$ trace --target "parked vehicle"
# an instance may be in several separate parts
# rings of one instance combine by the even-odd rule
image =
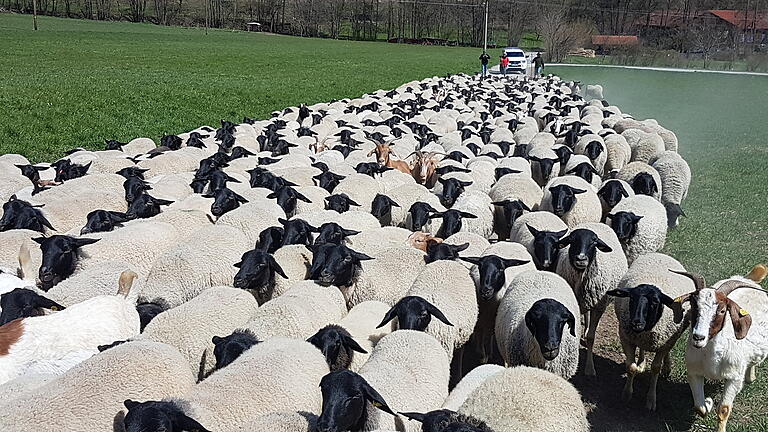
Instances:
[[[522,49],[515,47],[507,47],[509,48],[504,48],[502,54],[506,54],[509,59],[509,65],[507,68],[507,73],[525,73],[528,66],[528,62],[525,55],[524,51]]]

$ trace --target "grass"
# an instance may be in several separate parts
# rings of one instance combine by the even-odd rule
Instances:
[[[55,159],[71,147],[101,148],[104,138],[128,139],[184,131],[225,118],[262,117],[287,106],[355,96],[432,75],[476,71],[477,49],[412,46],[310,39],[217,30],[206,36],[200,29],[166,28],[149,25],[40,18],[40,31],[32,33],[30,16],[0,15],[0,68],[3,72],[0,89],[0,153],[20,152],[35,161]],[[689,217],[669,237],[666,251],[711,280],[746,272],[754,263],[768,261],[768,203],[765,198],[766,178],[764,170],[768,157],[764,127],[768,103],[768,77],[740,76],[590,68],[550,67],[547,71],[587,83],[602,83],[607,99],[639,118],[653,117],[678,134],[682,154],[690,164],[695,178],[684,206]],[[703,421],[692,417],[685,375],[681,341],[675,352],[676,367],[670,381],[659,380],[659,411],[651,416],[638,408],[627,415],[612,413],[615,428],[595,426],[594,430],[639,430],[625,425],[641,415],[654,419],[660,426],[651,430],[711,430],[716,421],[713,416]],[[758,380],[738,395],[729,431],[768,431],[765,403],[768,398],[768,365],[761,367]],[[616,340],[605,340],[605,356],[617,354]],[[717,399],[722,387],[716,384],[706,391]],[[645,386],[638,385],[638,394],[644,394]]]
[[[31,31],[31,16],[0,14],[0,68],[4,77],[0,82],[0,153],[23,153],[35,161],[60,157],[65,150],[76,147],[100,148],[106,138],[125,140],[139,136],[157,137],[162,134],[189,130],[203,124],[217,125],[220,119],[241,119],[244,115],[262,118],[286,106],[358,96],[366,92],[395,87],[405,82],[427,76],[473,70],[479,67],[477,49],[446,47],[431,47],[325,40],[220,30],[212,30],[206,36],[202,29],[161,27],[149,24],[110,23],[39,17],[40,31]]]

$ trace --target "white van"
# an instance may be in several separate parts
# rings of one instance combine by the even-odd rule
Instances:
[[[514,47],[503,48],[502,54],[506,54],[509,59],[509,65],[507,68],[507,72],[526,73],[528,62],[524,52],[521,48]]]

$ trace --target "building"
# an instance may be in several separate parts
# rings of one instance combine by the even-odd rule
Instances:
[[[591,37],[591,43],[597,54],[601,55],[606,54],[610,54],[611,50],[620,49],[625,49],[641,45],[638,37],[633,35],[596,35]]]

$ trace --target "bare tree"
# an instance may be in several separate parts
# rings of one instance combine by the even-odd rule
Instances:
[[[707,62],[713,53],[724,47],[728,39],[728,33],[708,25],[704,20],[700,20],[692,25],[689,31],[692,46],[698,51],[702,53],[704,62],[703,68],[707,68]]]
[[[582,45],[586,44],[593,32],[592,24],[582,21],[570,22],[567,18],[566,13],[566,9],[553,9],[546,11],[539,21],[537,28],[538,32],[543,38],[547,61],[552,61],[556,62],[561,61],[565,58],[568,52]]]

